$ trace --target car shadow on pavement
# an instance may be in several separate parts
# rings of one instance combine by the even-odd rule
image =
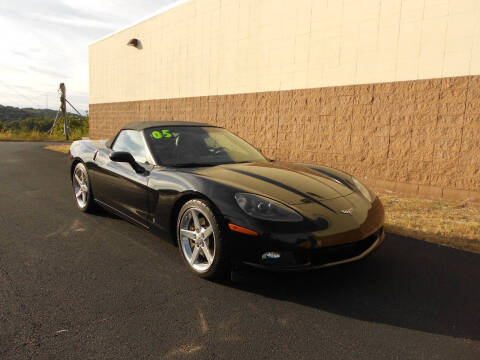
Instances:
[[[480,255],[462,251],[396,235],[389,234],[384,244],[371,256],[359,262],[341,266],[300,273],[276,273],[250,269],[240,271],[239,280],[230,285],[241,290],[280,300],[296,303],[332,313],[365,321],[374,322],[431,333],[475,340],[480,339]]]

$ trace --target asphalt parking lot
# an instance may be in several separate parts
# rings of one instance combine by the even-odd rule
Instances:
[[[272,359],[480,359],[480,255],[460,251],[390,234],[384,245],[367,260],[354,264],[307,273],[283,274],[267,273],[254,270],[243,272],[236,283],[215,283],[199,279],[189,272],[183,264],[177,248],[152,234],[108,214],[90,215],[79,212],[75,206],[67,174],[68,163],[65,155],[43,150],[45,144],[0,142],[0,359]]]

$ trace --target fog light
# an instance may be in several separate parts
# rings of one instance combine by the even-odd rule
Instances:
[[[281,256],[281,254],[277,252],[267,252],[262,255],[262,260],[266,260],[279,259]]]

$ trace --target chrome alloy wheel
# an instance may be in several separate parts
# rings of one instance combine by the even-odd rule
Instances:
[[[80,208],[84,208],[87,206],[88,194],[89,190],[88,177],[84,166],[77,166],[74,171],[74,175],[72,180],[73,182],[74,190],[77,203]]]
[[[198,272],[206,272],[212,264],[215,256],[215,236],[211,225],[206,215],[202,210],[192,207],[185,211],[180,221],[180,227],[179,234],[183,255],[192,268]]]

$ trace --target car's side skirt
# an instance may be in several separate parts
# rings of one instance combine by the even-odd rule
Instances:
[[[117,209],[97,199],[94,200],[101,206],[107,210],[124,219],[136,225],[139,225],[144,228],[149,230],[150,228],[149,226],[129,216]]]

